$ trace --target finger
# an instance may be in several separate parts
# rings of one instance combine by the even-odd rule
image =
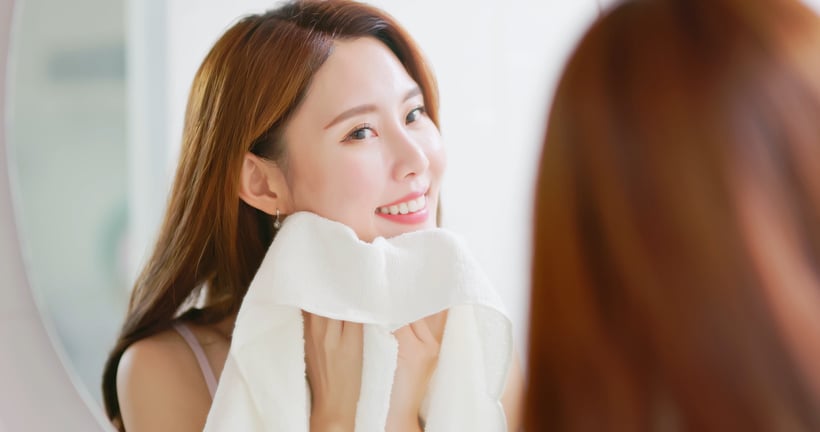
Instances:
[[[445,310],[425,318],[429,328],[435,338],[437,342],[441,343],[446,325],[448,314],[448,310]]]
[[[328,329],[331,320],[325,317],[311,313],[307,313],[308,321],[309,322],[308,326],[310,330],[310,336],[318,340],[323,340],[326,336]]]
[[[416,337],[420,340],[425,343],[436,343],[437,341],[425,319],[421,319],[414,322],[409,325]]]
[[[396,338],[400,344],[412,342],[418,339],[414,332],[409,325],[406,325],[394,331],[393,334]]]
[[[325,318],[327,327],[326,330],[326,338],[336,341],[340,339],[342,335],[342,331],[343,323],[342,321],[329,318]]]
[[[344,342],[349,343],[356,343],[363,339],[363,324],[354,322],[345,321],[342,325],[342,338]]]
[[[305,334],[307,338],[312,338],[314,333],[313,333],[315,325],[313,318],[313,315],[303,310],[302,312],[303,320],[303,325]]]

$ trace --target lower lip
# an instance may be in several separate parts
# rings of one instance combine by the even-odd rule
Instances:
[[[407,225],[415,225],[423,223],[427,221],[429,215],[428,208],[426,207],[414,213],[402,214],[386,214],[379,212],[376,213],[377,215],[394,222]]]

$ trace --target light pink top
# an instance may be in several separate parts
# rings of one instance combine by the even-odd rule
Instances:
[[[176,322],[173,326],[176,331],[182,336],[193,352],[199,365],[212,399],[213,399],[216,390],[217,382],[215,375],[201,345],[195,336],[188,327],[187,325],[182,322]]]

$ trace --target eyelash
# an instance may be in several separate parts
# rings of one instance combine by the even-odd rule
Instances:
[[[409,117],[411,113],[418,112],[420,116],[426,114],[426,109],[423,105],[419,105],[410,111],[405,118],[406,121]]]
[[[353,136],[361,131],[369,130],[371,133],[376,134],[372,127],[369,123],[365,123],[357,126],[344,138],[343,142],[356,141],[362,140],[366,138],[357,138]]]
[[[354,135],[362,131],[368,130],[374,135],[378,136],[373,129],[371,124],[367,123],[362,124],[358,125],[343,139],[343,142],[358,141],[366,139],[368,137],[362,138],[356,138]],[[405,118],[407,124],[414,122],[418,120],[408,121],[408,119],[412,113],[416,112],[420,115],[426,114],[426,108],[422,105],[412,108]]]

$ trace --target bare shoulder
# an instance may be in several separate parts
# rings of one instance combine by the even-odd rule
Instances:
[[[123,353],[117,373],[117,392],[125,428],[129,432],[152,431],[201,431],[204,427],[211,401],[209,392],[204,382],[195,357],[186,343],[173,328],[134,343]]]

